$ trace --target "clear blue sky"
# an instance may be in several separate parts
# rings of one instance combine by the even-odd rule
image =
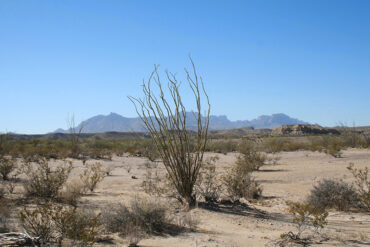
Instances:
[[[327,126],[333,126],[340,122],[359,125],[370,125],[370,1],[341,1],[337,0],[301,1],[260,0],[252,1],[122,1],[65,0],[61,1],[0,0],[0,131],[12,131],[20,133],[46,133],[61,127],[65,128],[68,115],[74,114],[77,121],[83,120],[95,115],[115,112],[128,117],[137,116],[127,95],[141,96],[140,85],[143,78],[147,78],[155,63],[181,75],[190,52],[203,78],[212,103],[212,115],[226,115],[232,120],[251,119],[263,114],[284,113],[299,119]]]

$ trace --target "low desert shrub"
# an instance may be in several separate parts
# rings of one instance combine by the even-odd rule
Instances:
[[[17,166],[16,164],[16,160],[13,158],[4,156],[0,156],[0,173],[2,177],[3,180],[9,180],[9,174],[15,170]]]
[[[275,153],[280,152],[284,150],[284,146],[285,142],[282,138],[276,137],[271,137],[269,138],[265,138],[263,141],[262,146],[265,151],[269,153]]]
[[[82,182],[86,189],[90,190],[92,193],[98,184],[100,182],[104,179],[105,175],[106,175],[102,168],[102,166],[100,163],[96,163],[92,164],[85,163],[83,172],[80,176],[80,178]]]
[[[341,133],[340,137],[345,147],[349,147],[356,148],[356,147],[361,148],[365,148],[370,146],[370,134],[359,130],[357,130],[355,126],[351,127],[345,126],[343,123],[339,129],[340,133]]]
[[[150,161],[154,161],[159,158],[159,155],[158,151],[155,146],[151,140],[141,139],[137,139],[135,140],[131,140],[127,145],[124,150],[134,156],[147,157]]]
[[[97,236],[100,231],[101,222],[100,221],[100,214],[96,215],[90,211],[85,211],[74,208],[70,208],[61,206],[58,206],[54,212],[53,219],[56,230],[62,238],[67,238],[73,241],[73,246],[90,246],[97,241]]]
[[[353,186],[340,180],[336,180],[324,179],[316,185],[314,187],[311,191],[308,200],[314,207],[323,209],[330,208],[334,208],[341,211],[347,211],[353,207],[357,207],[359,202],[359,198],[358,194]]]
[[[355,168],[353,163],[350,163],[350,164],[347,168],[352,174],[355,179],[355,183],[358,195],[359,195],[361,206],[367,210],[370,211],[370,183],[369,170],[367,166],[363,169],[359,169]]]
[[[207,144],[207,151],[209,151],[219,153],[226,154],[229,152],[233,152],[237,151],[238,142],[237,141],[229,140],[215,140],[213,141],[212,141]]]
[[[52,211],[51,204],[45,204],[47,205],[39,206],[35,210],[30,210],[25,207],[23,209],[19,214],[19,216],[22,226],[27,232],[29,234],[34,237],[39,237],[42,243],[46,244],[54,238],[53,234]]]
[[[243,142],[243,143],[239,145],[238,150],[240,154],[237,159],[237,166],[245,167],[245,168],[250,170],[251,171],[259,170],[261,166],[263,166],[267,158],[267,156],[266,155],[262,153],[257,151],[255,144],[250,142]]]
[[[223,184],[225,186],[226,194],[232,201],[236,201],[241,198],[250,199],[258,199],[262,193],[262,189],[258,183],[252,176],[250,170],[248,170],[241,168],[236,165],[229,170],[227,172],[222,178]]]
[[[305,203],[288,201],[287,204],[289,208],[288,211],[293,217],[292,221],[296,224],[297,229],[297,233],[292,232],[281,234],[281,238],[288,241],[291,240],[299,240],[303,232],[309,228],[313,228],[316,234],[320,229],[324,228],[327,223],[326,217],[327,219],[328,213],[324,209],[315,207],[310,203]]]
[[[112,232],[116,232],[129,239],[131,245],[135,246],[145,235],[163,233],[170,223],[171,224],[166,207],[159,203],[145,199],[134,199],[129,207],[121,204],[103,211],[102,217],[102,221],[108,231]]]
[[[201,168],[197,182],[196,188],[196,193],[201,197],[207,202],[215,202],[219,199],[221,191],[221,185],[217,176],[215,162],[220,158],[216,157],[211,157],[205,161]]]
[[[40,238],[43,244],[52,243],[59,243],[59,246],[62,246],[63,239],[67,238],[73,241],[73,246],[91,246],[96,240],[96,236],[99,232],[99,228],[101,224],[99,220],[100,215],[95,215],[70,207],[49,203],[39,206],[32,210],[25,208],[18,214],[22,225],[27,232],[32,236]]]
[[[168,175],[169,174],[161,174],[158,169],[154,168],[152,169],[148,168],[141,186],[143,188],[144,192],[150,195],[160,197],[174,198],[180,202],[182,201],[181,197],[178,194],[174,185],[171,181]]]
[[[221,178],[226,191],[227,196],[233,201],[239,200],[240,198],[251,199],[258,199],[262,193],[262,189],[258,183],[252,176],[251,173],[255,170],[257,166],[260,166],[262,162],[266,157],[262,157],[254,150],[250,151],[250,146],[245,146],[243,152],[244,154],[239,157],[236,162]]]
[[[72,169],[72,162],[65,162],[61,164],[56,164],[54,168],[51,167],[50,161],[44,158],[40,158],[37,163],[31,162],[25,162],[22,171],[26,174],[27,178],[24,184],[25,191],[29,196],[33,196],[48,199],[55,199],[58,195],[63,186],[66,182]]]
[[[341,150],[344,146],[343,142],[342,142],[340,137],[334,136],[324,135],[326,136],[315,137],[317,138],[311,138],[311,143],[310,150],[312,151],[316,151],[323,152],[337,158],[341,157]]]

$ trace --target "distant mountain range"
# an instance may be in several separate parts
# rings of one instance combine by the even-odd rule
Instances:
[[[217,130],[232,129],[248,127],[252,127],[256,129],[262,129],[264,128],[273,129],[282,125],[309,124],[309,123],[287,116],[286,114],[278,113],[279,114],[264,115],[252,120],[245,120],[231,121],[225,115],[217,116],[211,115],[209,127],[210,130]],[[134,131],[136,132],[145,131],[142,121],[139,117],[133,118],[127,118],[115,113],[111,113],[108,115],[98,115],[81,122],[77,127],[78,130],[83,125],[82,133],[98,133],[115,131],[116,132],[129,132]],[[189,113],[187,117],[187,123],[188,129],[196,129],[196,121],[192,113]],[[68,130],[58,129],[54,133],[68,133]]]

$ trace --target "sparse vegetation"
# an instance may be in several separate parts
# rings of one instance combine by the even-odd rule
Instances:
[[[172,182],[169,178],[168,174],[160,174],[157,169],[150,169],[148,168],[146,172],[145,177],[143,181],[141,186],[145,192],[147,194],[159,197],[165,197],[172,198],[176,199],[181,202],[182,200],[180,196],[178,194],[175,187],[172,183]]]
[[[108,231],[120,233],[123,237],[128,237],[130,242],[133,246],[139,242],[145,235],[161,233],[166,230],[168,226],[172,224],[168,215],[167,208],[161,204],[150,200],[141,198],[142,199],[136,198],[131,203],[129,207],[121,204],[112,209],[112,208],[103,212],[102,220]]]
[[[74,246],[90,246],[96,241],[96,237],[99,231],[100,222],[99,219],[100,215],[93,215],[81,210],[74,208],[48,203],[37,207],[34,210],[25,208],[19,213],[19,215],[22,225],[27,232],[33,236],[40,238],[43,244],[52,243],[57,243],[61,247],[64,238],[68,238],[74,242]]]
[[[305,203],[288,201],[286,204],[289,206],[288,212],[293,216],[292,222],[296,224],[297,229],[297,233],[290,232],[281,234],[282,241],[279,242],[279,246],[284,246],[290,242],[298,242],[301,240],[301,236],[304,231],[310,228],[314,228],[313,229],[316,234],[320,229],[324,228],[327,223],[326,217],[327,219],[328,213],[324,209],[315,207],[310,203]]]
[[[356,189],[357,187],[357,192],[359,196],[361,205],[366,210],[370,211],[370,183],[369,170],[367,166],[363,169],[359,169],[355,168],[353,163],[350,163],[350,164],[347,168],[352,174],[355,179]]]
[[[9,223],[10,213],[8,200],[5,198],[0,193],[0,233],[8,232],[10,229]],[[0,189],[1,191],[1,187]]]
[[[316,208],[323,208],[321,209],[334,208],[343,211],[347,211],[353,207],[357,207],[359,202],[359,197],[357,192],[353,186],[340,180],[335,180],[325,179],[321,181],[312,189],[308,199],[311,204]]]
[[[91,191],[92,193],[98,184],[98,183],[102,181],[106,175],[107,174],[103,171],[101,163],[96,163],[92,164],[88,163],[85,163],[83,172],[80,176],[82,183],[85,187],[87,189]]]
[[[78,201],[80,198],[84,193],[86,189],[85,185],[80,181],[76,179],[73,180],[65,184],[63,189],[59,192],[58,199],[60,202],[68,204],[72,206],[77,207]]]
[[[251,199],[258,199],[262,193],[262,189],[258,183],[251,175],[252,170],[248,163],[242,162],[236,162],[232,168],[230,168],[222,178],[225,188],[227,196],[233,201],[239,200],[240,198]]]
[[[256,146],[254,143],[248,142],[245,142],[241,143],[238,149],[238,150],[240,154],[237,159],[237,166],[242,167],[247,170],[251,171],[255,171],[260,169],[261,166],[263,166],[267,158],[267,156],[256,150]]]
[[[311,149],[312,151],[316,151],[323,152],[337,158],[341,157],[341,150],[344,146],[343,142],[342,141],[339,137],[333,136],[320,136],[320,138],[318,138],[312,139]]]
[[[17,166],[16,164],[16,160],[10,157],[2,156],[0,156],[0,173],[2,177],[3,180],[9,180],[9,174],[15,170]]]
[[[231,140],[213,140],[209,142],[208,143],[206,149],[208,151],[210,151],[218,153],[226,154],[229,152],[233,152],[237,151],[237,148],[239,141]]]
[[[210,203],[218,201],[219,198],[222,191],[221,184],[217,175],[216,170],[215,162],[220,158],[216,157],[212,157],[208,159],[207,159],[202,166],[197,183],[196,191],[199,196],[203,197],[206,202],[210,202]]]
[[[50,163],[48,159],[43,158],[39,158],[37,162],[29,162],[25,161],[23,165],[23,170],[27,177],[27,179],[24,184],[25,191],[29,196],[33,196],[46,199],[55,199],[58,195],[63,186],[66,182],[72,169],[72,162],[64,162],[52,168]]]

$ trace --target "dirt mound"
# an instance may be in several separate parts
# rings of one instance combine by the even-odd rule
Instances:
[[[325,128],[318,125],[296,124],[298,125],[284,125],[274,129],[272,132],[272,135],[307,135],[326,134],[340,134],[339,130],[329,128]]]

